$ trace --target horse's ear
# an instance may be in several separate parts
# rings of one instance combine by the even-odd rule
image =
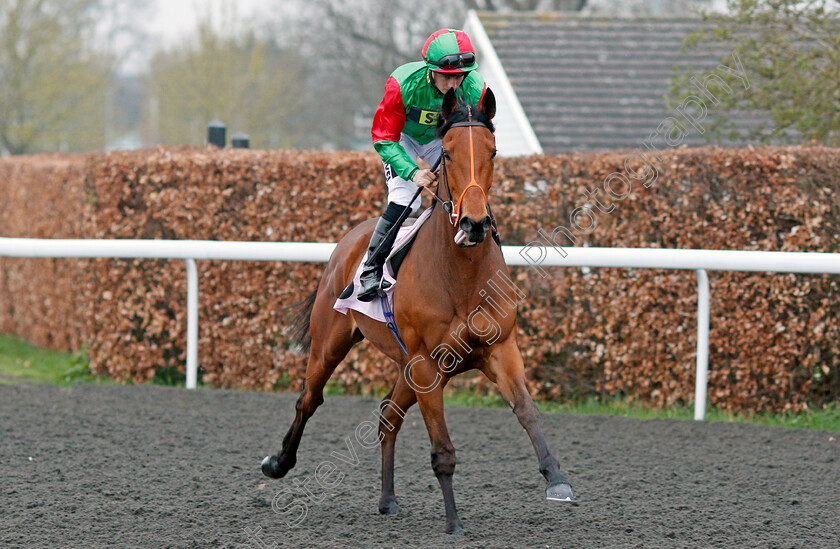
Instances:
[[[441,109],[441,115],[444,120],[449,119],[457,110],[458,106],[458,102],[455,91],[453,89],[449,89],[446,93],[444,97]]]
[[[495,115],[496,111],[496,101],[495,96],[491,89],[487,88],[481,101],[479,106],[480,110],[484,113],[487,118],[492,120]]]

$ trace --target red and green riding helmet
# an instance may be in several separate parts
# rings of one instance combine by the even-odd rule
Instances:
[[[451,74],[466,73],[476,69],[477,65],[475,51],[468,36],[464,31],[452,29],[440,29],[432,34],[427,40],[422,50],[422,55],[429,69],[436,72]]]

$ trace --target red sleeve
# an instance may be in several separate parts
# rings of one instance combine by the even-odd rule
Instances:
[[[385,85],[385,94],[380,104],[375,113],[371,133],[373,142],[386,141],[399,142],[401,133],[405,125],[406,119],[406,113],[402,98],[399,83],[392,75],[387,81]]]

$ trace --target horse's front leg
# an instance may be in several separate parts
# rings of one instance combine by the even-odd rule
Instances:
[[[457,515],[452,482],[456,464],[455,449],[451,442],[444,417],[443,388],[447,380],[438,373],[435,362],[423,361],[403,371],[404,377],[415,393],[431,442],[431,462],[433,470],[442,490],[446,515],[446,533],[455,534],[463,532],[463,526]]]
[[[481,369],[486,376],[497,385],[504,399],[512,408],[520,423],[529,435],[538,457],[540,471],[548,483],[546,490],[546,498],[550,500],[573,502],[574,497],[570,484],[560,470],[559,464],[548,448],[542,429],[539,412],[531,397],[527,387],[521,353],[513,337],[509,337],[505,342],[497,344],[486,362]]]

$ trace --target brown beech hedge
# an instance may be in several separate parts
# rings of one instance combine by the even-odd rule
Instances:
[[[0,164],[0,236],[51,238],[117,238],[335,242],[356,223],[382,212],[385,192],[380,162],[372,153],[226,150],[182,147],[82,156],[49,155],[3,159]],[[497,159],[495,183],[490,198],[505,244],[521,246],[553,234],[562,248],[572,244],[562,233],[565,226],[580,245],[596,246],[838,252],[840,150],[817,147],[734,149],[706,148],[665,151],[646,166],[627,152]],[[527,295],[520,312],[519,339],[536,397],[552,399],[619,396],[661,407],[693,400],[696,335],[696,278],[692,271],[555,268],[516,267],[510,274]],[[74,351],[86,344],[92,370],[124,380],[147,381],[162,373],[185,371],[186,277],[183,262],[159,260],[0,259],[0,332],[17,335],[41,346]],[[840,388],[840,332],[837,276],[711,272],[710,403],[725,410],[786,410],[817,406],[837,399]],[[292,354],[283,333],[293,305],[316,287],[323,264],[200,261],[200,377],[217,387],[300,388],[306,361]],[[351,353],[334,377],[341,386],[373,392],[393,383],[396,367],[365,342]],[[473,375],[460,384],[488,391],[486,383]]]

